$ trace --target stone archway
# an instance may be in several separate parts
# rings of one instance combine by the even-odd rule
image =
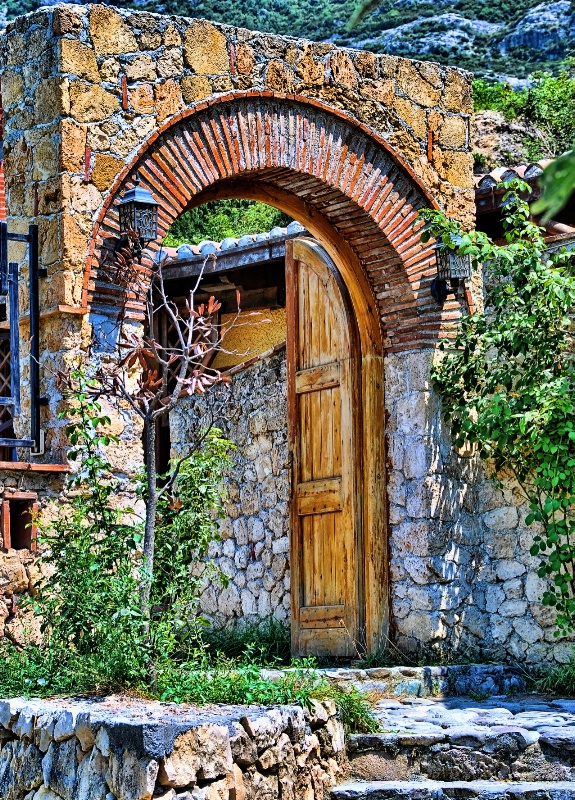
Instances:
[[[346,281],[353,274],[360,290],[355,302],[368,296],[371,336],[382,325],[385,351],[403,350],[410,346],[433,346],[443,321],[429,293],[419,293],[420,282],[433,272],[431,248],[420,243],[417,209],[437,202],[383,138],[345,114],[315,100],[277,95],[270,92],[243,92],[216,98],[172,119],[140,148],[139,154],[118,176],[100,213],[92,236],[85,278],[85,291],[93,280],[96,288],[88,294],[92,307],[106,302],[98,292],[97,273],[99,249],[106,239],[118,236],[117,202],[130,184],[130,177],[137,168],[143,184],[160,202],[160,234],[164,234],[172,222],[186,209],[219,197],[248,196],[271,203],[300,219],[313,234],[318,236],[336,260],[343,247],[353,267],[342,267]]]
[[[361,587],[366,642],[373,649],[387,632],[387,538],[384,435],[383,351],[431,343],[437,336],[441,319],[433,310],[430,295],[417,292],[418,285],[433,270],[431,249],[421,244],[417,209],[435,203],[418,180],[381,137],[315,101],[250,93],[222,98],[175,119],[142,147],[139,154],[116,181],[95,228],[89,274],[94,287],[90,297],[91,307],[106,311],[106,294],[99,291],[97,255],[108,239],[115,240],[119,232],[117,204],[137,168],[142,183],[160,202],[160,232],[163,236],[173,221],[186,209],[218,197],[247,197],[265,201],[290,213],[312,232],[329,253],[347,286],[359,330],[361,359],[361,440],[363,478],[360,540],[363,563]],[[137,301],[132,310],[137,314]]]
[[[461,312],[452,299],[440,310],[429,295],[429,278],[434,270],[430,252],[422,248],[414,224],[417,207],[434,203],[467,225],[473,221],[472,158],[469,152],[470,76],[453,68],[244,30],[200,20],[95,5],[46,8],[7,27],[2,60],[4,144],[8,217],[11,226],[39,223],[40,258],[49,275],[41,285],[42,394],[50,399],[42,413],[47,435],[45,461],[56,460],[66,442],[62,424],[54,422],[62,400],[52,377],[71,355],[86,349],[95,327],[107,325],[104,287],[98,283],[98,255],[103,242],[117,234],[115,203],[129,183],[130,170],[139,165],[145,184],[164,204],[163,228],[187,207],[218,197],[254,197],[285,209],[319,239],[344,277],[359,319],[365,354],[362,384],[382,390],[382,353],[386,377],[385,413],[379,403],[380,427],[377,443],[383,449],[382,418],[386,423],[389,515],[373,514],[374,537],[383,549],[389,536],[390,595],[395,627],[394,641],[409,648],[459,634],[464,627],[467,588],[452,601],[464,612],[446,620],[427,559],[432,547],[440,562],[459,535],[460,508],[455,501],[465,490],[465,481],[448,473],[438,405],[428,384],[429,367],[442,327]],[[119,471],[130,475],[141,459],[139,431],[128,425],[123,431],[123,447],[114,456]],[[446,499],[445,548],[437,538],[438,496]],[[386,558],[372,563],[372,582],[384,586],[379,566]],[[375,481],[383,476],[375,457],[370,467]],[[448,585],[459,590],[459,578]]]

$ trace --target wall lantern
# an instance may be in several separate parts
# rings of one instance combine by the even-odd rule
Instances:
[[[436,253],[437,276],[431,283],[431,293],[434,299],[440,304],[444,303],[449,293],[453,292],[455,299],[457,297],[460,284],[471,277],[472,271],[471,258],[469,254],[461,255],[455,250],[447,249],[441,241],[433,246]],[[454,243],[458,246],[461,242],[455,239]]]
[[[128,235],[130,231],[135,231],[138,236],[138,255],[141,256],[141,249],[151,242],[157,239],[158,233],[158,212],[159,204],[148,190],[140,186],[140,178],[137,171],[133,177],[134,184],[133,188],[127,190],[119,204],[119,217],[120,233],[124,236]]]

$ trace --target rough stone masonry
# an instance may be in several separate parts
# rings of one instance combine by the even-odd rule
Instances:
[[[282,198],[291,192],[311,233],[319,223],[344,248],[365,286],[365,305],[379,310],[385,362],[385,434],[387,446],[390,636],[401,649],[414,653],[430,647],[530,662],[568,659],[571,645],[554,643],[552,613],[538,603],[543,589],[528,553],[531,534],[523,525],[525,504],[512,484],[496,490],[474,459],[455,455],[428,375],[439,337],[462,310],[452,299],[440,310],[429,297],[429,281],[435,269],[431,253],[420,244],[416,209],[434,203],[468,226],[473,223],[472,156],[468,148],[472,104],[469,75],[453,68],[239,29],[207,21],[94,6],[59,5],[23,16],[8,24],[0,45],[7,208],[10,230],[24,233],[31,221],[40,227],[40,259],[49,276],[42,281],[41,374],[46,455],[34,461],[54,473],[40,476],[32,467],[2,469],[1,481],[38,492],[41,506],[54,506],[62,489],[61,468],[67,445],[58,412],[65,408],[55,378],[110,329],[115,298],[106,306],[98,279],[98,257],[104,241],[118,235],[115,206],[135,165],[142,167],[146,183],[161,201],[161,232],[199,195],[223,181],[266,175]],[[255,459],[252,436],[265,437],[261,409],[256,396],[245,444],[240,447],[245,477],[230,486],[230,509],[220,559],[230,559],[236,595],[228,597],[229,617],[283,616],[288,607],[288,565],[284,560],[285,522],[270,523],[286,504],[281,477],[247,479],[248,461]],[[127,410],[109,410],[121,443],[110,452],[117,471],[128,480],[142,461],[141,430]],[[29,557],[3,551],[0,556],[1,591],[12,619],[18,616],[12,598],[30,585]],[[260,493],[265,482],[274,484],[275,508],[239,508],[251,488]],[[29,387],[27,369],[23,370],[21,432],[27,428]],[[26,339],[27,287],[22,284],[23,343]],[[237,380],[238,397],[249,376]]]
[[[21,698],[0,702],[0,796],[5,800],[149,800],[153,797],[170,800],[272,800],[279,797],[291,800],[321,800],[345,769],[344,731],[337,717],[333,701],[312,701],[309,711],[296,706],[260,707],[206,707],[199,709],[155,702],[112,697],[98,700],[26,701]]]

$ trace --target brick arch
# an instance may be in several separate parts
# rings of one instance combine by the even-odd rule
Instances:
[[[342,271],[354,270],[358,285],[355,301],[369,306],[381,323],[386,351],[426,346],[435,342],[444,317],[430,297],[427,284],[434,270],[431,249],[420,242],[417,210],[422,207],[436,204],[419,181],[383,138],[345,113],[308,98],[276,95],[270,92],[246,92],[227,95],[199,104],[173,118],[146,142],[136,157],[118,177],[100,213],[92,237],[86,275],[89,302],[100,307],[105,301],[106,287],[98,282],[99,254],[105,240],[118,237],[117,203],[130,183],[130,175],[138,168],[143,185],[160,201],[160,234],[187,209],[218,197],[256,197],[288,211],[320,239],[337,262],[347,262]],[[445,306],[448,316],[455,310]]]

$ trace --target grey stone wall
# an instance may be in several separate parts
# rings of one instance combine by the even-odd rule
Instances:
[[[537,560],[528,554],[534,532],[523,523],[529,509],[519,489],[509,480],[502,489],[487,478],[484,466],[474,454],[463,457],[455,452],[441,414],[440,400],[428,382],[433,350],[390,355],[386,360],[386,386],[391,626],[391,641],[409,657],[469,657],[535,664],[545,660],[569,661],[573,643],[554,639],[554,612],[540,604],[545,585],[536,575]],[[250,623],[269,617],[289,621],[289,549],[286,388],[285,351],[258,362],[235,376],[223,426],[227,436],[236,443],[235,465],[227,479],[229,499],[220,542],[214,543],[210,554],[230,580],[228,588],[210,584],[202,598],[202,612],[216,622],[242,619]],[[171,421],[177,451],[184,447],[191,417],[183,405]]]
[[[461,457],[453,450],[449,435],[441,416],[439,399],[428,381],[434,351],[422,351],[389,356],[386,361],[386,386],[390,536],[390,580],[394,643],[404,652],[420,655],[430,653],[510,660],[532,665],[545,660],[568,662],[572,652],[572,641],[556,641],[553,610],[540,605],[545,583],[536,576],[538,560],[528,554],[535,531],[523,524],[529,508],[518,486],[508,479],[501,489],[488,479],[478,456]]]
[[[314,701],[309,711],[297,706],[198,708],[112,697],[95,701],[26,701],[21,698],[0,702],[0,796],[5,800],[138,800],[151,800],[152,796],[164,800],[256,800],[261,797],[300,800],[311,797],[322,800],[343,770],[345,763],[343,727],[337,718],[334,701]]]
[[[288,512],[289,489],[288,466],[286,386],[286,359],[284,350],[259,361],[236,374],[231,385],[231,396],[217,420],[218,425],[237,448],[233,455],[234,465],[226,479],[228,502],[226,508],[227,516],[221,527],[221,541],[212,543],[209,555],[230,582],[226,589],[217,583],[208,585],[201,599],[201,610],[207,618],[219,623],[232,621],[239,618],[250,623],[273,616],[277,620],[290,620],[289,531]],[[170,424],[173,447],[176,453],[184,450],[196,417],[193,410],[205,413],[206,402],[192,399],[181,404],[171,415]]]

